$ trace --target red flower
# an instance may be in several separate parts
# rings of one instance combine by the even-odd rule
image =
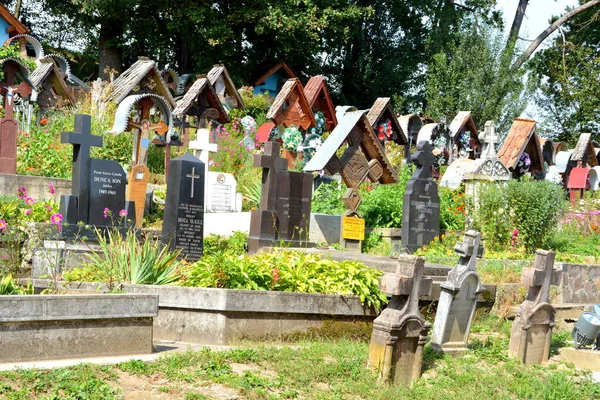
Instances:
[[[385,140],[386,137],[384,133],[379,133],[378,135],[378,139],[381,141]]]
[[[49,119],[47,118],[42,118],[44,119],[40,120],[40,125],[46,125],[48,123]]]

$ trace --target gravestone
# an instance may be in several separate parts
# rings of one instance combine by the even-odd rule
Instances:
[[[202,161],[188,153],[172,160],[167,179],[167,190],[165,202],[164,220],[162,231],[162,242],[172,250],[176,248],[182,249],[181,256],[189,261],[197,261],[202,256],[203,250],[204,198],[204,191],[205,169]]]
[[[147,166],[142,164],[139,164],[132,167],[130,171],[129,182],[127,189],[127,198],[135,203],[136,215],[136,227],[140,228],[142,226],[146,202],[147,189],[150,176],[150,172]]]
[[[210,171],[208,174],[208,180],[209,182],[207,186],[208,190],[207,202],[207,212],[234,212],[238,211],[237,197],[237,182],[234,176],[230,173],[214,172]]]
[[[102,147],[102,137],[91,135],[91,119],[90,115],[76,114],[74,132],[63,132],[61,136],[61,143],[73,144],[72,195],[61,196],[60,211],[63,217],[63,224],[68,225],[67,229],[63,231],[65,235],[83,234],[90,236],[94,233],[88,230],[82,230],[74,225],[81,223],[101,227],[113,226],[118,222],[126,227],[135,223],[135,206],[133,202],[125,201],[125,186],[127,182],[124,170],[118,162],[109,160],[90,159],[90,147]],[[111,211],[113,218],[104,218],[104,212],[106,208]],[[125,210],[128,217],[122,220],[118,217],[121,210]]]
[[[549,357],[552,332],[554,325],[555,309],[549,302],[550,285],[559,285],[562,277],[562,272],[554,269],[555,252],[537,250],[533,267],[523,269],[521,283],[528,286],[528,293],[525,301],[520,305],[512,327],[509,349],[509,356],[517,359],[526,364],[544,364]]]
[[[385,273],[380,284],[382,292],[391,296],[390,302],[386,308],[374,321],[369,352],[368,365],[378,373],[381,381],[398,385],[409,385],[421,376],[423,353],[430,325],[419,311],[419,296],[430,296],[432,285],[431,278],[423,278],[424,264],[424,258],[407,255],[399,255],[396,273]]]
[[[431,167],[437,163],[429,142],[422,141],[417,144],[417,150],[411,157],[412,161],[417,164],[417,168],[407,183],[407,189],[403,197],[402,244],[403,248],[412,253],[431,242],[435,237],[439,236],[440,204],[437,185],[432,178]]]
[[[455,251],[460,257],[457,266],[450,271],[446,281],[440,284],[441,291],[430,344],[433,349],[441,353],[445,353],[455,356],[463,355],[467,351],[468,338],[471,326],[475,313],[477,301],[477,295],[483,291],[479,277],[476,271],[476,258],[482,254],[483,249],[480,245],[480,233],[469,229],[465,234],[463,241],[456,244]]]
[[[263,168],[262,176],[261,199],[260,210],[251,210],[251,221],[248,242],[248,251],[251,255],[263,247],[278,245],[283,240],[287,246],[295,247],[312,246],[308,241],[309,233],[310,210],[312,195],[312,174],[287,171],[287,159],[279,157],[280,145],[275,142],[266,142],[265,147],[265,154],[254,156],[254,166]]]

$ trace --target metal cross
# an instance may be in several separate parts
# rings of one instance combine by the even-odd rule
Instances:
[[[195,174],[195,167],[192,167],[192,171],[191,174],[186,174],[186,177],[191,178],[191,198],[194,198],[194,180],[200,178],[200,176]]]

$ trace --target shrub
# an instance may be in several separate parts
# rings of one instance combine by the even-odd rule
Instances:
[[[11,277],[13,276],[9,274],[0,280],[0,295],[16,295],[29,294],[33,294],[33,286],[29,285],[24,288],[17,284],[17,282]]]
[[[367,184],[361,192],[362,198],[362,202],[358,212],[365,220],[365,226],[373,228],[398,228],[402,226],[403,197],[406,190],[406,185],[412,174],[412,167],[406,167],[401,169],[398,175],[398,183],[394,184],[374,184],[372,188]]]
[[[273,250],[272,252],[255,254],[251,256],[233,254],[229,252],[220,252],[203,258],[192,266],[184,283],[188,286],[259,290],[270,290],[292,292],[320,293],[358,296],[365,306],[379,308],[386,300],[386,296],[380,292],[378,282],[381,272],[354,261],[339,262],[322,258],[318,255],[286,250]]]
[[[333,182],[321,184],[313,192],[311,208],[311,212],[314,213],[332,215],[341,215],[345,212],[345,207],[342,201],[342,196],[346,190],[345,186],[341,185],[336,181]]]
[[[247,239],[248,235],[244,232],[240,231],[235,231],[232,235],[228,237],[220,235],[212,234],[205,238],[203,244],[203,256],[211,256],[220,253],[230,253],[236,255],[246,254],[247,250]]]
[[[181,278],[180,263],[177,258],[182,251],[178,250],[171,252],[159,242],[147,239],[140,243],[135,233],[130,230],[124,236],[117,229],[109,230],[104,233],[96,230],[100,251],[93,251],[88,255],[89,261],[83,268],[76,268],[65,274],[65,279],[69,281],[81,281],[102,282],[107,284],[111,287],[116,284],[128,283],[135,284],[169,285]]]
[[[465,226],[465,196],[463,191],[459,190],[453,190],[446,187],[439,186],[440,208],[440,229],[447,230],[463,230]]]

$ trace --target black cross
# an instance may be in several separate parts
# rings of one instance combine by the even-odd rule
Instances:
[[[78,220],[85,223],[89,222],[89,203],[90,181],[90,151],[91,147],[102,147],[103,137],[91,135],[91,119],[90,115],[80,114],[75,114],[74,132],[62,132],[61,137],[61,143],[73,145],[72,170],[72,193],[78,198]]]
[[[410,159],[417,164],[417,169],[414,174],[412,178],[421,179],[428,179],[432,177],[431,171],[431,167],[437,163],[437,158],[433,155],[430,142],[425,141],[420,141],[417,145],[417,149]]]
[[[254,167],[258,167],[263,168],[262,175],[261,199],[260,210],[275,210],[277,195],[277,170],[287,170],[288,162],[285,158],[279,157],[280,145],[276,142],[269,141],[265,145],[265,155],[255,155],[254,160]]]

